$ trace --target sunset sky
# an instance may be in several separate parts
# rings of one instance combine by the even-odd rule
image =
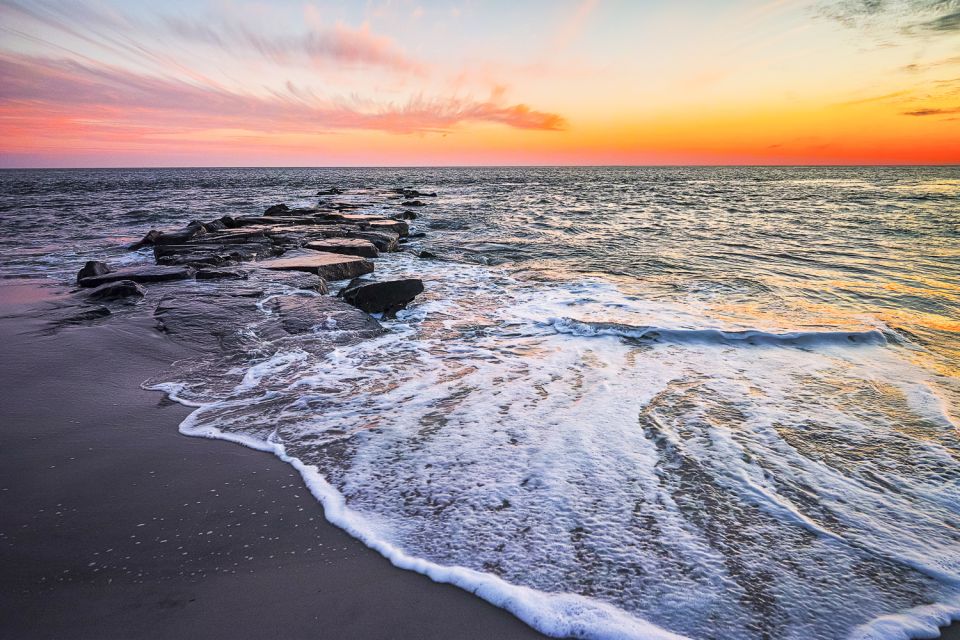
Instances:
[[[960,163],[960,0],[665,0],[487,1],[250,2],[239,0],[144,2],[0,2],[0,166],[274,166],[543,164],[741,164]]]

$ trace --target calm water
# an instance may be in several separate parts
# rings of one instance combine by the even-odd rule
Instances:
[[[318,355],[287,341],[239,363],[184,363],[151,382],[200,407],[180,428],[187,433],[232,439],[275,451],[299,467],[334,520],[402,565],[469,588],[548,632],[596,637],[787,638],[901,637],[898,631],[960,608],[960,168],[616,168],[506,169],[295,169],[0,172],[0,273],[69,281],[85,258],[148,262],[150,253],[127,253],[121,246],[150,229],[229,215],[256,214],[272,203],[311,205],[316,189],[334,184],[350,191],[342,200],[373,201],[372,190],[403,185],[440,193],[414,224],[428,236],[412,244],[444,258],[433,262],[405,253],[379,259],[377,274],[423,276],[428,291],[378,339]]]

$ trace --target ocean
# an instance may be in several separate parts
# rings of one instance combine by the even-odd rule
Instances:
[[[0,172],[0,278],[42,278],[52,286],[70,285],[84,260],[103,259],[115,264],[153,263],[152,252],[124,248],[149,230],[226,216],[259,215],[269,205],[311,206],[318,189],[336,186],[371,214],[384,211],[372,192],[400,186],[436,192],[411,225],[426,235],[377,260],[376,277],[420,277],[427,290],[377,338],[319,353],[289,338],[251,350],[244,358],[183,361],[143,383],[197,409],[180,427],[183,433],[231,440],[275,453],[298,469],[332,521],[404,567],[468,589],[549,634],[597,638],[902,639],[943,616],[960,614],[960,167],[804,168],[610,168],[555,168],[10,170]]]

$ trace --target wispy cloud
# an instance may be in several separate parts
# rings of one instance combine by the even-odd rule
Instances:
[[[109,121],[111,125],[148,126],[153,130],[164,126],[192,129],[230,128],[270,132],[321,132],[348,129],[376,130],[399,134],[448,132],[465,123],[488,122],[516,128],[552,131],[563,129],[566,122],[557,114],[534,110],[523,104],[505,104],[496,100],[480,101],[467,99],[413,97],[403,104],[381,103],[356,99],[342,100],[324,99],[288,83],[285,91],[263,96],[236,92],[213,85],[198,84],[170,77],[150,76],[110,66],[23,56],[0,56],[0,108],[19,110],[28,105],[37,113],[47,113],[51,118],[91,122]]]
[[[831,0],[819,4],[819,13],[852,28],[860,28],[915,37],[929,37],[954,33],[960,30],[960,0]]]
[[[953,108],[923,108],[911,111],[904,112],[904,114],[902,115],[923,117],[924,116],[928,116],[951,115],[960,113],[960,107],[955,107]]]

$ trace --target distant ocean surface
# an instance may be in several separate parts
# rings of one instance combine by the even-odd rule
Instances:
[[[406,246],[435,253],[439,260],[418,259],[412,251],[380,256],[375,275],[423,277],[427,290],[377,338],[317,356],[291,340],[238,361],[182,363],[149,383],[199,407],[180,429],[275,451],[300,469],[332,519],[401,565],[468,588],[548,633],[598,637],[785,639],[905,638],[960,609],[960,167],[934,168],[558,168],[85,170],[0,172],[0,276],[34,276],[69,284],[85,259],[152,263],[152,253],[123,248],[149,230],[231,215],[257,215],[271,204],[312,205],[320,188],[340,186],[343,200],[363,203],[365,190],[405,186],[440,194],[419,210],[413,229],[427,234]]]

